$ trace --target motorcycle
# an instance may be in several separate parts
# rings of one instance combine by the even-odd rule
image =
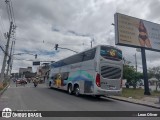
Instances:
[[[34,82],[34,87],[37,87],[38,86],[38,82]]]
[[[36,83],[34,83],[34,87],[37,87],[38,84]]]

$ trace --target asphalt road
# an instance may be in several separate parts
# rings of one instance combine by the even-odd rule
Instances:
[[[9,87],[0,98],[0,111],[7,107],[11,108],[13,110],[28,110],[49,111],[160,111],[159,109],[152,108],[140,105],[114,100],[107,98],[102,98],[98,99],[93,97],[87,96],[75,97],[77,96],[67,94],[66,92],[54,89],[50,89],[45,86],[45,84],[39,84],[37,88],[34,88],[33,84],[28,84],[25,86],[20,86],[16,87],[15,83],[11,83]],[[61,117],[57,117],[55,118],[36,118],[39,119],[45,119],[43,120],[50,119],[54,119],[59,120],[66,119],[70,120],[71,119],[77,120],[78,119],[83,120],[81,119],[94,120],[100,119],[105,120],[109,119],[108,120],[112,119],[112,120],[116,119],[125,120],[131,119],[130,120],[134,119],[139,120],[151,120],[149,119],[155,120],[159,120],[159,118],[139,117],[132,117],[128,118],[128,117],[121,118],[111,117],[112,118],[104,117],[84,117],[78,117],[74,118],[68,117],[63,118]],[[10,118],[8,119],[13,119],[17,120],[17,118]],[[0,119],[4,119],[5,118],[0,118]],[[28,119],[31,120],[31,118]]]

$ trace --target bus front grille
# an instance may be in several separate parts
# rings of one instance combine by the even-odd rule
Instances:
[[[121,69],[119,68],[108,66],[102,66],[101,69],[101,74],[103,78],[114,79],[119,79],[121,76]]]

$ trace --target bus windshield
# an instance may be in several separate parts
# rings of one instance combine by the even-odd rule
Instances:
[[[112,47],[101,46],[100,54],[103,58],[113,60],[122,60],[122,51]]]

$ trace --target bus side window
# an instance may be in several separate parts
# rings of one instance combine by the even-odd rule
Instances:
[[[63,80],[68,80],[69,72],[64,72],[63,75]]]
[[[95,53],[96,49],[92,49],[90,50],[89,50],[85,52],[84,53],[83,58],[84,56],[83,61],[86,61],[94,59],[95,55]]]

